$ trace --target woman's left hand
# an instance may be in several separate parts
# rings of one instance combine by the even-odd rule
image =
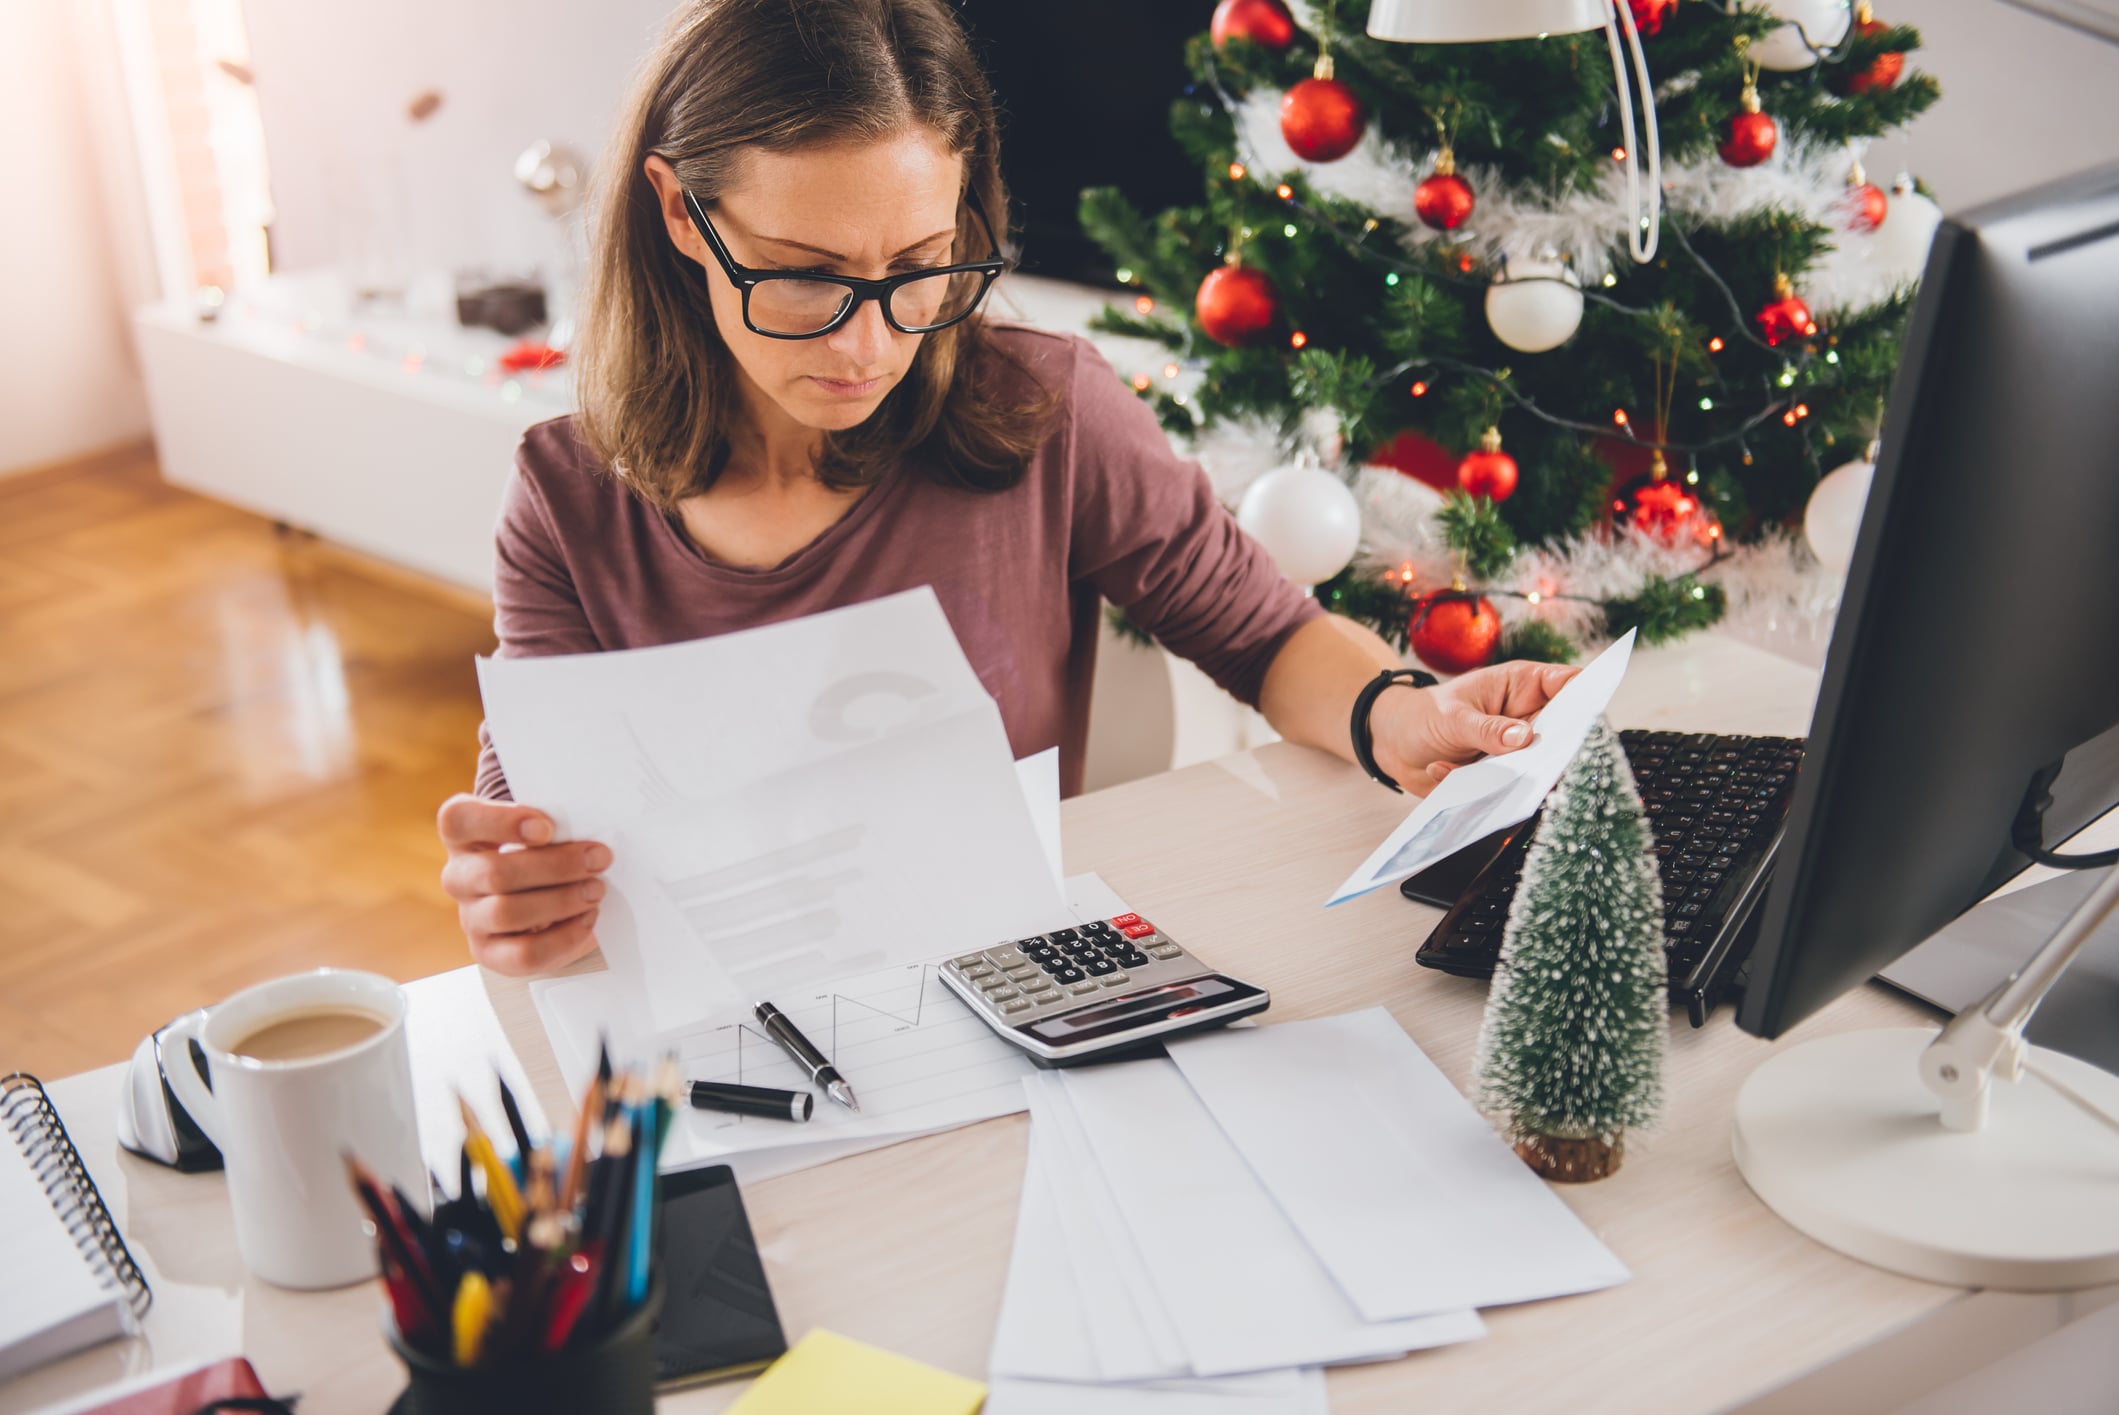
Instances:
[[[1481,756],[1517,750],[1532,741],[1533,729],[1529,722],[1579,670],[1568,666],[1514,661],[1476,670],[1429,689],[1387,688],[1371,708],[1372,745],[1377,765],[1410,793],[1422,796],[1450,771]]]

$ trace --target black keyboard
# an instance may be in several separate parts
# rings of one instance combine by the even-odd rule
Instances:
[[[1665,907],[1665,928],[1671,1002],[1684,1005],[1693,1026],[1702,1026],[1709,1010],[1739,987],[1801,762],[1803,739],[1629,731],[1619,734],[1655,835]],[[1490,977],[1498,961],[1502,932],[1538,818],[1534,818],[1467,849],[1492,854],[1418,950],[1417,963],[1462,976]],[[1423,898],[1420,875],[1401,886],[1408,897]]]

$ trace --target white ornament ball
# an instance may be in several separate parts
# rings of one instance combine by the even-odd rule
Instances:
[[[1813,50],[1829,49],[1845,38],[1852,21],[1850,0],[1769,0],[1765,8],[1786,22],[1750,46],[1748,55],[1768,70],[1791,71],[1808,68],[1818,60]]]
[[[1943,216],[1935,203],[1907,185],[1903,190],[1894,189],[1888,199],[1888,214],[1885,221],[1861,243],[1864,257],[1873,267],[1886,273],[1895,280],[1915,280],[1922,274],[1934,234]]]
[[[1840,466],[1821,479],[1808,502],[1804,522],[1805,537],[1821,563],[1842,574],[1849,568],[1875,469],[1873,461],[1857,460]]]
[[[1515,350],[1533,353],[1551,350],[1570,339],[1579,327],[1584,308],[1582,291],[1572,271],[1559,261],[1535,260],[1510,262],[1504,275],[1487,290],[1484,311],[1497,338]]]
[[[1352,492],[1338,476],[1315,465],[1292,465],[1266,473],[1246,488],[1236,514],[1240,527],[1265,547],[1283,574],[1298,585],[1313,586],[1333,577],[1348,565],[1358,546],[1361,529],[1360,510]]]

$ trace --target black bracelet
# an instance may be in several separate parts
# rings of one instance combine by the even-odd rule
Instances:
[[[1374,757],[1370,714],[1375,700],[1388,687],[1397,683],[1406,683],[1417,688],[1433,688],[1439,681],[1434,675],[1421,669],[1385,669],[1361,688],[1353,706],[1350,731],[1355,760],[1373,779],[1402,794],[1403,787],[1379,768]]]

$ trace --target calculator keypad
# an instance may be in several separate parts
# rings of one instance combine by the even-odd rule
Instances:
[[[1196,976],[1209,971],[1148,921],[1131,913],[1004,944],[952,959],[943,969],[961,984],[958,991],[1014,1025],[1033,1017],[1082,1006],[1108,990],[1129,986],[1152,986]]]

